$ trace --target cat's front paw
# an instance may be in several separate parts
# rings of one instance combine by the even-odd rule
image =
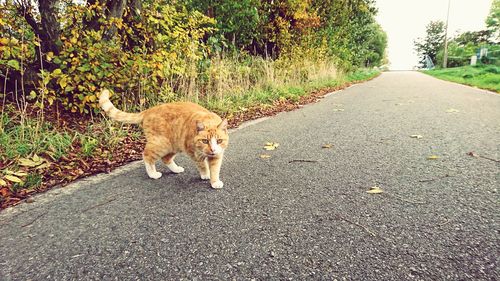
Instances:
[[[172,172],[177,174],[180,173],[184,172],[186,170],[182,167],[180,166],[176,166],[174,167],[169,167]]]
[[[223,182],[219,180],[211,183],[212,188],[217,189],[219,189],[223,187]]]
[[[209,180],[210,179],[210,175],[208,174],[200,174],[200,178],[203,180]]]
[[[147,174],[149,175],[148,176],[153,179],[159,179],[162,175],[162,173],[158,172],[151,172]]]

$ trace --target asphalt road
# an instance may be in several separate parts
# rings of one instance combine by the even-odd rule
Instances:
[[[499,162],[500,134],[500,95],[438,80],[416,72],[388,72],[373,80],[330,95],[318,103],[233,131],[221,175],[225,184],[222,190],[211,190],[208,183],[199,180],[194,166],[185,156],[177,159],[187,172],[179,175],[167,173],[159,180],[149,180],[140,161],[109,174],[89,178],[67,187],[50,191],[35,198],[35,202],[8,209],[0,213],[0,280],[286,280],[328,279],[349,280],[499,280]],[[263,151],[263,144],[269,141],[281,143],[275,151]],[[383,189],[383,194],[370,194],[365,191],[376,185]],[[260,154],[269,154],[271,158],[261,159]],[[430,155],[437,155],[439,159],[427,160]],[[466,154],[473,151],[477,158]],[[418,140],[410,135],[422,135]],[[330,143],[332,148],[321,148]]]

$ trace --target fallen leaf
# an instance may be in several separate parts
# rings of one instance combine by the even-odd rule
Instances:
[[[380,188],[376,186],[371,187],[369,190],[368,190],[365,192],[372,194],[378,194],[383,193],[383,190]]]
[[[412,138],[420,139],[424,137],[421,135],[410,135],[411,139]]]
[[[454,113],[459,112],[459,110],[451,108],[449,109],[448,110],[447,108],[446,113]]]
[[[36,153],[32,158],[33,161],[37,163],[39,163],[40,162],[41,164],[41,159],[40,158]]]
[[[321,148],[330,148],[334,146],[331,144],[325,144],[321,146],[323,147]]]
[[[6,186],[7,184],[7,182],[5,180],[1,179],[0,180],[0,186]]]
[[[24,172],[20,171],[16,172],[14,172],[13,175],[22,177],[23,176],[27,176],[28,174]]]
[[[427,159],[430,160],[435,160],[440,158],[441,157],[434,155],[430,155],[432,156],[428,156]]]
[[[265,150],[275,150],[278,146],[279,148],[279,143],[269,142],[267,142],[264,147]]]
[[[23,181],[19,178],[15,176],[11,175],[6,175],[4,178],[12,182],[17,183],[22,183]]]
[[[345,110],[341,108],[337,108],[339,109],[333,109],[333,112],[342,112]]]
[[[32,160],[25,158],[21,158],[17,161],[19,161],[19,165],[23,166],[32,167],[38,166],[41,163],[38,163]]]
[[[271,158],[271,155],[263,154],[261,155],[260,156],[261,159],[266,159]]]
[[[474,157],[478,157],[480,156],[475,153],[476,152],[470,151],[472,152],[468,152],[467,155]]]
[[[37,169],[44,169],[50,167],[51,164],[47,162],[48,163],[44,163],[34,168]]]

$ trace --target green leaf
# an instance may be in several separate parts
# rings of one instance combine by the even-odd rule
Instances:
[[[9,60],[7,63],[7,65],[15,69],[16,70],[20,70],[20,65],[18,61],[16,60]]]

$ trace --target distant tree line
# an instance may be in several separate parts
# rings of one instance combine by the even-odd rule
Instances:
[[[489,14],[485,21],[487,29],[478,31],[469,31],[458,34],[448,40],[448,54],[447,67],[453,67],[467,65],[470,63],[470,57],[477,54],[481,48],[487,48],[489,55],[483,57],[480,62],[499,65],[500,51],[500,0],[493,0]],[[414,41],[415,50],[419,56],[419,66],[425,66],[427,57],[431,59],[436,66],[441,66],[444,58],[445,24],[443,21],[431,21],[426,27],[426,36],[418,39]]]

